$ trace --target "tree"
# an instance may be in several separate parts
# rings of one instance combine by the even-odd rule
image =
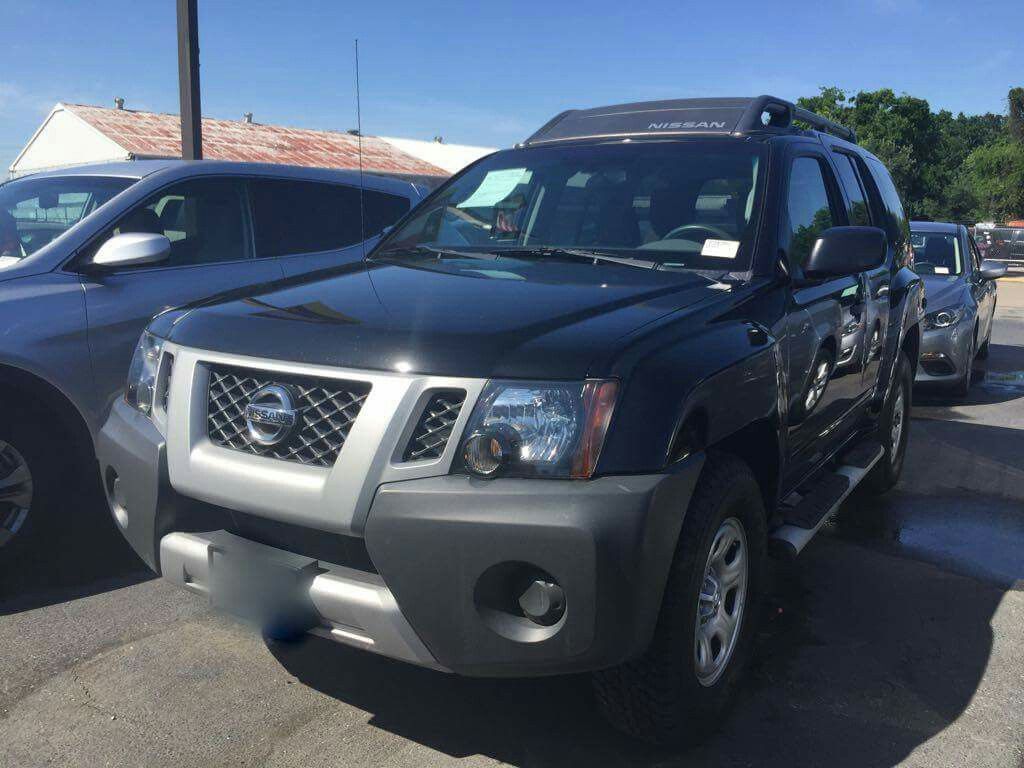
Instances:
[[[1008,95],[1009,129],[1012,137],[1024,145],[1024,88],[1020,87],[1010,89]]]
[[[976,149],[969,155],[964,164],[962,182],[970,192],[974,202],[972,213],[975,220],[1007,221],[1021,216],[1024,212],[1024,146],[1007,136],[995,142],[984,145]]]

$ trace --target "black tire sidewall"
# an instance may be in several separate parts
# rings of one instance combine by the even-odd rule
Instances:
[[[884,449],[883,455],[865,481],[866,488],[875,493],[884,493],[894,486],[898,481],[902,471],[909,439],[910,421],[912,401],[912,376],[910,362],[905,352],[901,352],[894,379],[877,428],[877,436]],[[903,387],[904,405],[904,422],[896,462],[892,461],[891,428],[896,403],[897,387]]]
[[[60,501],[74,483],[69,473],[70,468],[64,460],[52,432],[40,419],[14,417],[0,420],[0,439],[15,448],[27,464],[32,477],[33,493],[28,515],[19,530],[6,545],[0,548],[0,556],[19,553],[31,548],[55,513]]]

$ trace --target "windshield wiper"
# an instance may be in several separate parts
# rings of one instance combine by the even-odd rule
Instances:
[[[501,249],[496,253],[518,256],[576,260],[594,263],[601,262],[613,263],[647,269],[654,269],[658,266],[657,262],[619,256],[597,250],[546,246],[536,246],[538,247],[506,248]]]
[[[474,252],[464,251],[448,248],[441,248],[420,244],[413,247],[401,248],[389,248],[370,258],[383,258],[392,253],[399,255],[422,254],[429,254],[441,258],[445,257],[464,258],[494,262],[499,258],[498,254],[487,252]]]

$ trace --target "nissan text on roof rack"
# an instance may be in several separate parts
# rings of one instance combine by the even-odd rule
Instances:
[[[794,558],[855,488],[880,494],[896,482],[902,470],[922,308],[921,280],[912,270],[909,225],[887,170],[847,130],[774,97],[665,101],[564,112],[520,145],[480,160],[437,189],[390,231],[357,269],[239,299],[164,312],[143,333],[126,388],[100,435],[101,468],[113,515],[137,553],[162,576],[225,610],[248,617],[273,636],[306,632],[432,669],[470,676],[532,676],[591,671],[600,708],[616,727],[649,741],[666,742],[693,735],[722,714],[751,652],[766,554]]]

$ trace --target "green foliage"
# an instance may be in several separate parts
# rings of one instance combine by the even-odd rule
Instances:
[[[799,99],[799,105],[856,130],[859,143],[880,158],[889,169],[910,216],[955,221],[1001,220],[1024,217],[1024,176],[1020,176],[1024,163],[1024,88],[1011,89],[1008,99],[1010,117],[993,114],[974,115],[954,114],[947,111],[932,112],[927,101],[887,89],[851,94],[835,86],[821,88],[818,95]]]

